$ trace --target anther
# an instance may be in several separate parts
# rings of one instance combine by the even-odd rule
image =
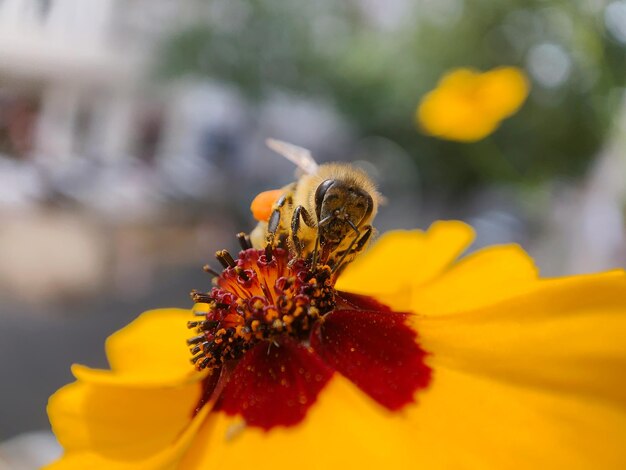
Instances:
[[[252,248],[252,245],[249,237],[245,232],[241,232],[237,234],[237,238],[242,249],[245,250]]]
[[[202,358],[205,357],[203,354],[198,354],[200,355],[195,356],[190,359],[192,364],[196,364],[197,361]],[[194,352],[193,354],[195,354]]]
[[[273,256],[273,252],[272,247],[270,243],[268,243],[265,248],[265,254],[266,260],[268,263],[272,261]]]
[[[195,303],[211,303],[215,301],[209,296],[211,295],[204,293],[203,293],[196,290],[191,290],[190,295],[192,299]]]
[[[231,254],[226,250],[219,250],[221,251],[217,251],[215,255],[217,259],[222,265],[226,270],[229,267],[233,268],[237,265]]]
[[[206,335],[202,334],[191,338],[187,339],[187,344],[190,345],[196,344],[204,340]]]

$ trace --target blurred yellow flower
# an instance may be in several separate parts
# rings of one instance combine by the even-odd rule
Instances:
[[[148,312],[107,340],[106,349],[112,370],[96,370],[76,365],[71,369],[77,381],[61,389],[50,398],[48,410],[53,430],[66,452],[50,469],[229,469],[412,468],[623,468],[626,461],[626,275],[623,271],[555,279],[539,279],[532,261],[517,245],[488,247],[455,262],[474,237],[471,227],[459,222],[437,222],[426,232],[416,231],[388,233],[342,274],[335,288],[349,301],[341,312],[350,322],[337,322],[337,309],[327,313],[321,325],[290,362],[289,353],[297,349],[293,339],[276,346],[267,342],[248,350],[239,363],[228,367],[231,379],[221,384],[191,367],[185,341],[189,334],[185,321],[193,317],[188,310],[167,309]],[[427,387],[413,386],[413,398],[396,409],[399,389],[411,384],[412,373],[421,373],[423,355],[414,363],[399,355],[410,349],[426,349]],[[417,343],[402,344],[408,325],[418,332]],[[402,317],[357,294],[370,296],[399,312],[415,312]],[[237,285],[249,288],[256,279],[251,271]],[[306,395],[312,383],[321,390],[318,397]],[[308,377],[311,363],[322,372]],[[288,418],[282,425],[272,426],[284,416]],[[196,313],[207,305],[196,304]]]
[[[529,91],[529,82],[523,71],[515,67],[501,67],[482,73],[471,69],[461,68],[454,70],[443,77],[439,82],[436,88],[424,96],[417,109],[416,118],[419,127],[427,134],[444,139],[465,142],[472,142],[480,140],[492,133],[499,125],[501,121],[515,113],[525,101]]]

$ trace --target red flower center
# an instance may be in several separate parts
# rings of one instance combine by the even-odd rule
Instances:
[[[209,304],[209,311],[197,314],[204,318],[189,323],[189,328],[195,328],[198,334],[188,340],[193,356],[192,361],[198,369],[209,369],[211,373],[205,382],[205,392],[196,412],[211,398],[215,401],[213,409],[244,417],[247,424],[267,429],[280,425],[289,426],[299,423],[335,371],[345,376],[377,402],[391,410],[397,410],[414,401],[417,390],[427,386],[431,377],[430,368],[423,362],[426,354],[418,345],[415,332],[405,324],[409,314],[396,312],[370,298],[335,291],[328,266],[311,267],[303,260],[290,260],[286,251],[281,249],[267,250],[244,249],[235,261],[227,251],[218,252],[218,258],[225,268],[209,293],[192,292],[193,301]]]
[[[237,262],[225,251],[219,252],[220,259],[224,259],[226,267],[217,280],[217,286],[208,294],[192,293],[195,302],[208,302],[209,310],[204,320],[188,323],[189,328],[197,328],[199,334],[187,341],[194,356],[192,360],[198,369],[221,367],[226,361],[241,359],[246,351],[261,341],[275,342],[284,335],[306,340],[307,333],[318,320],[335,307],[334,290],[330,282],[331,272],[327,266],[321,266],[312,271],[302,259],[290,264],[286,250],[278,249],[266,252],[262,250],[248,249],[240,252]]]

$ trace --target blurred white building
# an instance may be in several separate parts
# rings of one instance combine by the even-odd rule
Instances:
[[[207,120],[225,122],[221,109],[232,108],[238,104],[221,104],[214,99],[191,94],[198,84],[171,84],[165,89],[150,79],[155,53],[163,37],[189,20],[195,10],[194,0],[186,0],[184,9],[176,0],[0,0],[0,221],[0,290],[19,298],[33,282],[46,290],[42,298],[73,297],[100,287],[119,270],[115,263],[130,257],[121,255],[135,226],[148,233],[162,233],[150,228],[160,200],[154,193],[164,188],[163,182],[178,180],[167,175],[167,169],[178,169],[180,165],[167,163],[183,156],[191,158],[201,151],[187,141],[200,142],[208,125]],[[37,203],[55,198],[75,200],[89,210],[81,211],[72,206],[52,210]],[[189,187],[202,189],[198,166],[186,171],[197,179]],[[110,216],[112,224],[105,228],[101,223],[103,214]],[[182,111],[190,107],[190,96],[195,113]],[[206,104],[213,112],[198,112]],[[135,281],[141,276],[134,270]]]
[[[210,14],[207,3],[195,0],[178,1],[172,0],[0,0],[0,202],[18,203],[44,197],[46,192],[65,195],[93,207],[116,210],[121,206],[128,212],[135,203],[143,214],[150,192],[159,191],[182,197],[205,197],[212,187],[216,195],[223,194],[223,175],[238,165],[233,155],[242,152],[241,136],[252,134],[243,129],[249,119],[245,103],[235,89],[205,80],[182,79],[164,84],[151,79],[160,47],[168,34]],[[84,185],[85,175],[89,175],[89,185]]]
[[[5,0],[0,3],[0,104],[2,110],[2,150],[10,155],[22,158],[30,156],[44,157],[49,164],[59,164],[67,161],[89,149],[97,149],[98,158],[115,158],[127,152],[129,141],[129,125],[132,118],[134,88],[146,67],[146,52],[134,44],[122,44],[114,35],[119,17],[119,4],[113,0]]]

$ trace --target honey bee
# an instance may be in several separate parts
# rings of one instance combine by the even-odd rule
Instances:
[[[296,164],[304,174],[296,181],[278,190],[266,191],[257,196],[251,206],[253,214],[259,223],[249,236],[255,248],[280,247],[289,249],[292,259],[304,259],[313,265],[327,264],[336,275],[361,252],[365,249],[374,231],[372,224],[381,198],[369,176],[362,170],[346,163],[317,164],[308,150],[282,141],[267,139],[268,147]]]

